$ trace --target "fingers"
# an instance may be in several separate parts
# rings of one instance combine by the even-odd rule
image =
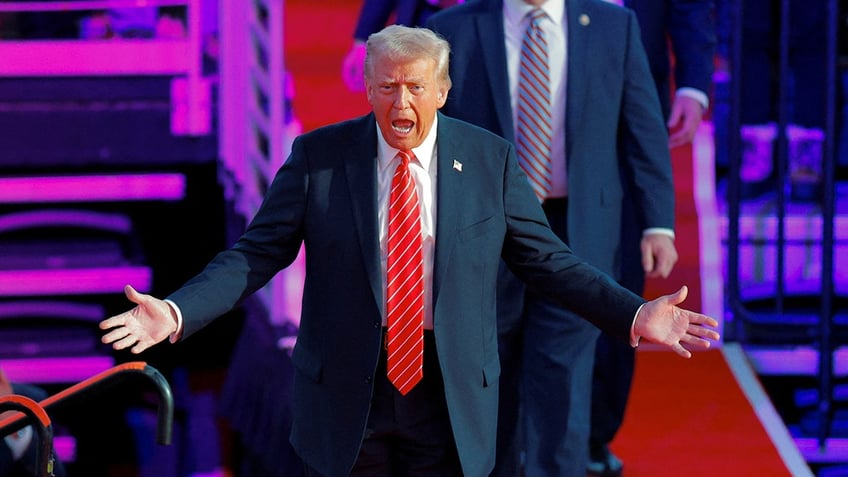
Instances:
[[[673,149],[674,148],[690,143],[693,139],[697,128],[689,128],[684,126],[669,135],[669,148]]]
[[[692,334],[688,334],[681,337],[680,342],[685,343],[690,347],[694,347],[704,349],[708,349],[711,345],[710,341],[706,339],[691,335]]]
[[[676,96],[673,102],[667,126],[671,132],[669,138],[669,147],[674,148],[691,142],[695,135],[702,119],[703,112],[702,107],[695,99],[684,96]]]
[[[342,79],[350,91],[355,92],[360,92],[365,90],[363,76],[364,71],[365,45],[363,42],[356,41],[343,60],[342,73]]]
[[[679,355],[684,358],[691,358],[692,354],[678,342],[671,347],[673,351]]]
[[[125,326],[128,319],[130,315],[130,312],[125,312],[118,315],[113,316],[104,320],[99,323],[99,328],[102,330],[106,330],[119,327]],[[108,334],[104,336],[104,340],[109,335]]]
[[[652,267],[651,269],[645,268],[646,275],[650,278],[668,278],[674,266],[675,261],[659,258],[653,259],[650,263]]]
[[[138,338],[131,334],[125,334],[120,338],[114,339],[112,345],[114,350],[122,350],[134,345],[139,342]]]
[[[111,344],[113,349],[118,351],[130,348],[130,351],[135,354],[140,353],[155,344],[149,337],[140,331],[134,332],[130,324],[126,320],[122,320],[120,315],[104,321],[100,324],[101,329],[112,329],[100,339],[105,344]],[[113,323],[117,323],[112,326],[108,326]]]
[[[114,343],[130,335],[130,329],[126,324],[125,320],[121,320],[121,315],[102,321],[99,326],[102,330],[111,330],[100,338],[104,344],[109,344]]]
[[[654,278],[652,276],[654,272],[654,255],[649,251],[645,251],[643,247],[642,262],[643,270],[647,276]]]
[[[668,295],[666,297],[671,305],[678,305],[685,301],[688,296],[688,288],[686,285],[682,285],[680,289],[676,292],[674,294]],[[692,322],[691,318],[689,321]]]
[[[644,235],[640,243],[640,248],[642,256],[642,265],[647,277],[652,278],[667,278],[670,274],[678,259],[678,255],[673,238],[667,235],[659,233],[653,233]]]
[[[714,328],[719,326],[717,320],[707,315],[696,313],[691,311],[685,310],[687,313],[687,317],[686,317],[690,324],[702,325],[698,327],[701,329],[709,329],[703,327],[703,325],[708,326]]]
[[[138,304],[142,301],[143,297],[141,293],[136,290],[135,288],[128,284],[124,288],[124,292],[127,299],[134,303]]]

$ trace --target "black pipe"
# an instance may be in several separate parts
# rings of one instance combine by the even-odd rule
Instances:
[[[107,385],[111,385],[115,379],[125,377],[129,374],[139,374],[149,379],[157,388],[159,395],[159,401],[157,421],[157,443],[170,446],[172,438],[174,404],[171,389],[167,381],[159,371],[143,362],[129,362],[111,368],[55,394],[43,400],[39,404],[46,410],[51,411],[73,402],[76,399],[87,394],[100,390]],[[15,416],[0,421],[0,435],[7,434],[18,430],[26,425],[26,420],[21,416]]]
[[[833,415],[832,397],[834,376],[833,363],[833,302],[835,293],[833,280],[834,262],[835,168],[835,110],[837,102],[836,95],[837,27],[838,9],[837,0],[829,0],[827,16],[826,81],[825,133],[822,162],[823,177],[822,220],[823,225],[821,247],[822,255],[820,321],[819,372],[820,380],[819,393],[821,398],[819,407],[820,421],[818,440],[820,450],[825,451],[827,439],[830,434]]]
[[[53,433],[51,421],[43,407],[28,397],[13,394],[0,397],[0,411],[7,410],[14,410],[22,412],[24,416],[16,415],[12,417],[25,423],[20,428],[24,427],[35,421],[39,444],[36,448],[36,459],[41,477],[48,477],[53,475],[53,462],[52,458],[53,442]],[[8,434],[0,429],[0,435]]]

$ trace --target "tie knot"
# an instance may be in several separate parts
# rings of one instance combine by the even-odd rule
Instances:
[[[410,150],[402,150],[398,152],[398,157],[400,158],[401,164],[401,165],[406,166],[407,166],[414,156],[414,153]]]
[[[537,26],[543,18],[544,18],[548,15],[540,8],[535,8],[527,15],[530,17],[530,21],[532,25]]]

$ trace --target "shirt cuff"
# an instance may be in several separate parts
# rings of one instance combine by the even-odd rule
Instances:
[[[700,104],[701,104],[704,110],[708,109],[709,105],[709,99],[708,95],[704,92],[695,88],[689,87],[682,87],[676,90],[676,94],[684,96],[689,97],[696,100]]]
[[[165,303],[168,304],[172,311],[176,321],[177,327],[176,331],[169,336],[169,342],[173,344],[180,340],[182,336],[183,330],[183,318],[180,309],[174,301],[168,299],[164,299]]]
[[[644,304],[640,305],[635,314],[631,324],[630,335],[630,344],[632,348],[637,348],[641,340],[641,336],[636,335],[635,328],[636,320],[641,310],[646,303],[642,303]]]
[[[673,240],[675,239],[675,232],[671,229],[660,227],[651,227],[643,230],[642,237],[653,234],[660,234],[668,236]]]

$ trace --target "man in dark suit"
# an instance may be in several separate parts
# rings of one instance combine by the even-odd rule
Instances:
[[[712,0],[624,0],[623,5],[633,10],[639,22],[641,34],[667,126],[671,130],[668,147],[673,148],[691,142],[709,105],[716,39]],[[602,333],[597,342],[593,384],[589,473],[606,477],[621,475],[623,463],[610,451],[609,446],[623,422],[632,381],[635,363],[635,350]],[[644,291],[646,273],[639,258],[640,240],[644,227],[634,210],[638,206],[632,201],[625,201],[622,218],[622,247],[623,253],[622,274],[618,282],[640,296]],[[626,144],[622,152],[628,154]]]
[[[651,275],[667,276],[678,257],[673,242],[674,194],[666,128],[633,12],[596,0],[474,0],[432,16],[427,26],[444,35],[452,46],[451,74],[454,83],[444,113],[474,123],[515,142],[519,83],[520,42],[529,22],[528,15],[537,8],[544,10],[550,65],[553,134],[551,179],[555,185],[542,204],[553,230],[582,258],[618,279],[622,258],[620,243],[625,180],[629,180],[635,212],[644,226],[640,260]],[[499,283],[498,318],[502,373],[496,475],[515,476],[519,473],[520,451],[525,451],[524,470],[527,476],[585,476],[588,453],[592,375],[598,329],[576,315],[523,286],[509,272],[503,272]],[[624,143],[632,153],[621,155]]]
[[[342,67],[342,79],[351,91],[362,91],[364,86],[362,70],[365,53],[365,43],[369,35],[382,30],[392,18],[394,24],[410,26],[422,26],[431,15],[445,8],[462,2],[464,0],[363,0],[355,28],[351,48],[345,56]]]
[[[510,143],[482,129],[440,114],[450,88],[448,43],[428,30],[393,25],[369,38],[365,69],[367,95],[373,113],[304,134],[293,142],[292,153],[275,178],[259,211],[237,243],[214,258],[204,270],[164,301],[127,288],[127,297],[138,306],[101,322],[105,343],[138,353],[163,340],[183,340],[263,286],[276,272],[292,263],[303,244],[307,255],[301,323],[292,358],[295,368],[293,429],[290,440],[311,474],[332,477],[425,475],[485,477],[494,465],[499,373],[495,311],[498,261],[501,256],[530,287],[563,305],[568,305],[611,334],[635,345],[640,338],[664,343],[685,358],[691,355],[686,347],[704,348],[717,336],[714,319],[678,308],[687,290],[647,303],[580,259],[552,233]],[[422,380],[406,393],[387,378],[387,347],[392,345],[387,286],[389,271],[393,171],[406,169],[413,178],[420,204],[420,234],[409,239],[410,248],[421,246],[424,301],[416,327],[423,327],[424,360]]]

